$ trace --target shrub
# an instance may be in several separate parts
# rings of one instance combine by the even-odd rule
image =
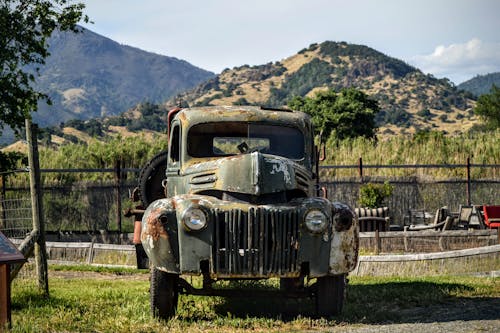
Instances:
[[[386,182],[384,184],[380,184],[368,183],[360,187],[359,196],[359,205],[362,207],[374,208],[381,207],[383,203],[386,198],[392,195],[394,188],[395,187]]]

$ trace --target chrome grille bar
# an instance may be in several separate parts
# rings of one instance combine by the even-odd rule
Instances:
[[[276,209],[272,210],[260,208],[251,208],[248,213],[237,209],[229,211],[214,211],[212,215],[215,227],[212,273],[224,275],[240,275],[257,276],[284,275],[295,272],[298,268],[297,264],[299,224],[298,214],[292,210],[282,210]]]

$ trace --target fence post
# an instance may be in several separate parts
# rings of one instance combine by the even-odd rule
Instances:
[[[363,184],[363,168],[362,157],[359,157],[358,166],[358,170],[361,184],[362,182]]]
[[[1,220],[0,221],[0,229],[4,229],[5,228],[6,214],[5,207],[5,203],[4,201],[6,197],[6,192],[5,188],[6,184],[5,177],[6,179],[6,175],[0,175],[1,182],[0,201]]]
[[[470,156],[468,156],[466,162],[466,168],[467,182],[466,189],[467,205],[470,206],[471,204],[471,179],[470,168],[471,170]]]
[[[121,160],[117,160],[115,163],[115,167],[116,195],[116,214],[117,226],[120,233],[122,232],[122,212],[121,214],[122,209],[121,194]]]
[[[380,254],[381,250],[381,241],[379,231],[378,225],[377,223],[377,228],[375,230],[375,235],[376,249],[375,254],[378,255]]]
[[[49,294],[47,257],[45,239],[45,231],[43,219],[42,198],[41,183],[39,161],[37,139],[37,126],[28,119],[25,120],[27,143],[28,141],[28,155],[30,182],[31,199],[33,215],[33,231],[37,232],[37,239],[34,247],[39,288],[48,296]]]
[[[404,239],[404,249],[405,253],[409,251],[408,250],[409,246],[407,237],[408,233],[408,226],[404,226],[403,241]]]

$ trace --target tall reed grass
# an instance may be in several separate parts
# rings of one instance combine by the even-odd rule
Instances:
[[[326,143],[327,158],[322,165],[357,165],[361,157],[364,165],[409,165],[428,164],[451,165],[465,165],[468,157],[472,165],[500,164],[500,130],[491,132],[469,134],[453,137],[449,137],[433,132],[411,138],[396,136],[377,141],[364,138],[347,139],[342,141],[331,139]],[[444,168],[426,169],[422,168],[398,169],[366,169],[366,175],[389,177],[413,176],[443,179],[466,178],[466,167],[462,168]],[[475,166],[471,169],[471,178],[498,178],[500,174],[500,168],[483,168]],[[356,176],[358,171],[354,169],[338,169],[329,171],[328,175],[334,177],[343,177]]]

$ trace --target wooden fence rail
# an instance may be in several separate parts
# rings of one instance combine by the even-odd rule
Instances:
[[[500,243],[500,233],[496,230],[447,230],[443,231],[425,230],[420,231],[403,231],[377,232],[360,232],[360,250],[370,253],[423,253],[447,251],[488,246]]]
[[[496,230],[482,230],[460,231],[453,230],[440,232],[432,231],[408,232],[379,232],[379,242],[382,246],[382,255],[361,255],[356,270],[351,274],[362,275],[405,275],[419,274],[423,275],[436,274],[448,274],[500,270],[500,246],[498,242]],[[105,244],[93,242],[46,242],[49,262],[63,264],[82,264],[118,267],[136,267],[137,262],[135,245],[125,245]],[[360,236],[360,248],[363,254],[370,253],[377,241],[374,232],[362,232]],[[12,239],[13,243],[20,243],[20,240]],[[445,246],[449,251],[439,250]],[[419,253],[407,254],[419,250]],[[405,246],[411,251],[404,251]]]

